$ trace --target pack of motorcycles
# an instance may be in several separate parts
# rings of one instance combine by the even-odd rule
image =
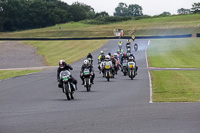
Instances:
[[[99,73],[102,73],[104,78],[106,78],[108,82],[109,82],[111,78],[114,78],[115,74],[116,76],[118,72],[121,68],[121,72],[122,71],[124,76],[128,76],[131,80],[137,75],[136,72],[136,65],[134,61],[129,61],[126,59],[125,58],[121,64],[120,62],[122,55],[122,53],[119,53],[118,57],[116,61],[117,63],[113,65],[111,61],[106,61],[98,62],[99,67],[97,67],[101,69],[99,69]],[[60,74],[60,79],[62,80],[63,84],[62,90],[64,94],[65,94],[68,100],[74,99],[74,93],[76,86],[70,81],[72,81],[71,77],[72,79],[71,73],[68,71],[62,71]],[[84,69],[83,75],[84,77],[84,86],[88,92],[91,91],[91,85],[92,87],[91,78],[91,74],[89,70],[90,69]],[[136,51],[138,50],[138,46],[135,46],[134,44],[134,50]],[[92,65],[92,59],[89,58],[88,60],[91,65]]]

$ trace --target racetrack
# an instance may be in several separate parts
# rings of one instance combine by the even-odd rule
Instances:
[[[134,54],[139,68],[138,73],[134,80],[130,80],[130,78],[123,76],[121,72],[113,79],[109,82],[98,73],[97,64],[97,60],[100,50],[93,53],[94,57],[94,65],[96,77],[91,92],[86,92],[86,89],[80,85],[81,83],[79,76],[80,68],[82,64],[83,60],[77,62],[72,64],[73,69],[72,74],[79,81],[78,90],[75,94],[75,100],[67,101],[65,96],[60,88],[57,87],[56,74],[56,69],[44,71],[34,74],[14,78],[6,80],[0,82],[0,133],[73,133],[147,133],[199,133],[200,129],[199,125],[200,121],[200,103],[149,103],[150,99],[150,89],[148,71],[146,62],[145,51],[147,48],[148,40],[135,40],[139,45],[139,51]],[[101,49],[106,53],[117,51],[117,44],[119,40],[112,40]],[[127,40],[123,40],[124,44]]]

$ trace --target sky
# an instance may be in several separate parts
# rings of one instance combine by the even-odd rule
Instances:
[[[158,15],[164,12],[165,11],[169,12],[172,14],[177,14],[177,10],[181,8],[190,9],[192,8],[192,4],[195,3],[200,2],[200,0],[60,0],[63,1],[70,5],[75,2],[85,3],[86,4],[91,6],[95,11],[96,12],[106,11],[109,15],[113,16],[114,11],[115,13],[115,8],[117,7],[120,2],[126,3],[127,5],[132,4],[137,4],[143,7],[143,14],[152,16],[154,15]]]

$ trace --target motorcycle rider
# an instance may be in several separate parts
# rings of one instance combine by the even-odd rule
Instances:
[[[121,65],[123,62],[123,60],[126,60],[124,59],[128,60],[128,56],[127,56],[126,52],[124,52],[120,62]]]
[[[93,62],[93,57],[91,53],[88,53],[87,58],[88,60],[90,57],[91,61],[91,66]]]
[[[135,38],[135,35],[132,35],[132,39],[134,42]]]
[[[121,41],[117,43],[119,44],[118,45],[119,49],[123,48],[122,47],[122,41]]]
[[[118,59],[118,54],[116,53],[114,53],[114,57],[117,61]]]
[[[118,54],[116,53],[114,53],[114,59],[116,60],[117,64],[117,70],[119,70],[119,64],[120,66],[119,61]]]
[[[117,74],[117,69],[118,71],[117,66],[117,60],[113,57],[115,56],[110,56],[113,68],[114,72],[113,75],[114,77],[115,71]]]
[[[82,84],[80,85],[84,85],[84,77],[83,73],[85,68],[89,69],[90,73],[92,77],[91,78],[91,83],[94,84],[93,81],[95,76],[94,71],[92,66],[90,65],[88,60],[84,60],[83,64],[81,68],[80,75],[81,80],[82,78]]]
[[[98,68],[101,74],[102,69],[101,71],[101,66],[100,68],[102,61],[103,63],[105,59],[105,55],[103,54],[100,59],[100,60],[97,61],[99,62],[98,65],[99,63]]]
[[[117,53],[119,54],[123,53],[123,49],[118,49]]]
[[[136,42],[134,45],[134,49],[136,52],[138,48],[138,44]]]
[[[67,71],[72,70],[74,69],[63,60],[60,60],[59,62],[59,66],[57,70],[57,75],[58,87],[61,88],[63,87],[62,84],[63,86],[62,81],[61,79],[60,81],[60,72],[62,71],[69,70]],[[77,90],[77,81],[71,74],[72,82],[75,86],[75,88],[73,88]]]
[[[99,56],[98,59],[98,64],[102,63],[101,62],[101,59],[103,55],[105,56],[104,52],[102,51],[101,51]]]
[[[129,47],[127,50],[127,54],[129,57],[131,53],[131,49]],[[128,54],[129,52],[129,56]]]
[[[105,58],[105,62],[109,62],[111,68],[111,72],[113,75],[112,63],[109,55],[106,55]],[[105,66],[103,66],[103,70],[102,71],[104,75],[105,72]]]
[[[131,40],[128,39],[126,45],[126,47],[127,49],[131,47],[130,44],[131,46]]]
[[[136,71],[136,76],[137,74],[138,66],[136,64],[135,58],[133,54],[131,53],[129,57],[128,62],[129,62],[133,61],[135,63]]]

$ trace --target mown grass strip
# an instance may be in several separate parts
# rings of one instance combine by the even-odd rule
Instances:
[[[92,52],[102,47],[107,41],[107,40],[86,40],[82,41],[27,41],[22,43],[28,44],[37,48],[38,52],[38,54],[44,56],[48,65],[52,66],[56,66],[58,65],[58,61],[62,59],[69,63],[69,64],[79,60],[85,57],[86,57],[89,52]]]
[[[5,79],[12,78],[13,77],[20,76],[32,73],[34,73],[42,71],[43,70],[0,70],[0,80]]]
[[[151,71],[153,90],[153,102],[200,102],[200,71]]]
[[[150,66],[153,67],[181,68],[200,68],[200,44],[200,39],[198,38],[190,38],[188,39],[168,39],[156,40],[152,40],[148,50],[148,57]]]

